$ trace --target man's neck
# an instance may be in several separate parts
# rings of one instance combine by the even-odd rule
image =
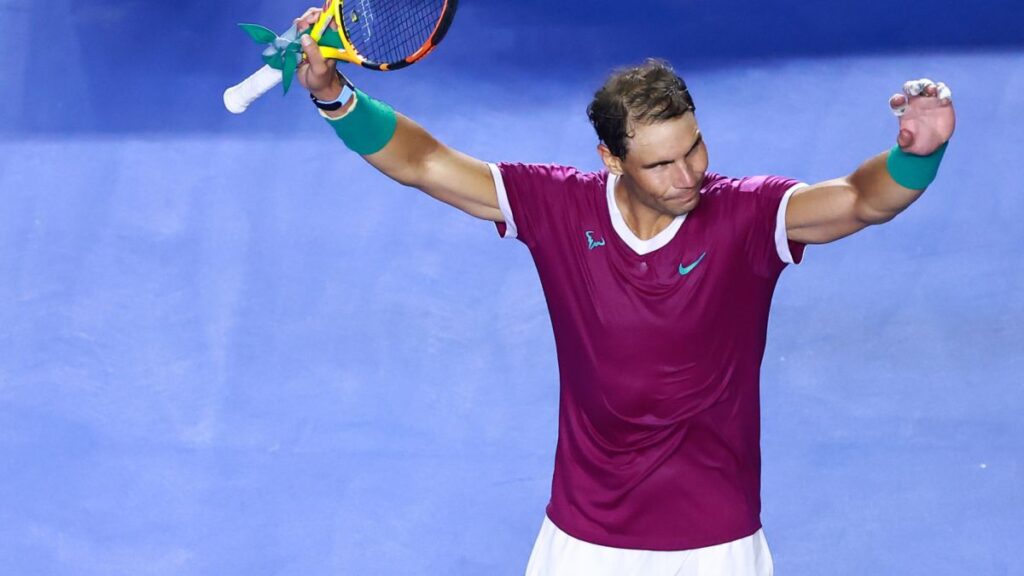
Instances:
[[[614,191],[614,198],[617,206],[626,224],[637,238],[644,240],[649,240],[668,227],[675,218],[674,215],[658,211],[637,200],[636,195],[630,192],[627,184],[623,178],[619,178],[616,183]]]

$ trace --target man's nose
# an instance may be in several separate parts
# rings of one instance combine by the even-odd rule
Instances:
[[[674,163],[673,184],[674,188],[693,188],[696,184],[696,176],[688,167],[685,162]]]

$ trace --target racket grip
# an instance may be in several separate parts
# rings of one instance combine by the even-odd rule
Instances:
[[[223,96],[224,103],[227,110],[235,114],[241,114],[248,108],[251,103],[282,82],[282,72],[267,65],[263,67],[238,84],[226,90]]]

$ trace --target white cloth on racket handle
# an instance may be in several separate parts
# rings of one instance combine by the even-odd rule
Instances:
[[[251,103],[282,82],[282,71],[271,67],[269,65],[265,65],[256,72],[235,86],[227,89],[223,96],[225,106],[227,110],[235,114],[241,114],[248,108]]]

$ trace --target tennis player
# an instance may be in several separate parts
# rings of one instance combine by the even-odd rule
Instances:
[[[687,86],[666,63],[654,60],[613,74],[596,94],[587,111],[600,142],[597,149],[606,169],[592,174],[566,166],[484,162],[451,149],[389,106],[355,89],[312,45],[305,43],[306,60],[297,75],[343,143],[387,176],[479,218],[495,222],[501,237],[518,239],[528,247],[535,261],[551,315],[560,373],[559,428],[551,498],[527,568],[527,576],[767,576],[774,570],[760,520],[759,375],[773,290],[784,267],[801,261],[805,245],[828,243],[892,219],[916,200],[933,180],[956,123],[948,87],[925,80],[911,81],[889,103],[900,120],[896,146],[869,159],[847,176],[809,185],[781,176],[729,177],[708,171],[708,154]],[[319,13],[314,8],[302,18],[311,26]]]

